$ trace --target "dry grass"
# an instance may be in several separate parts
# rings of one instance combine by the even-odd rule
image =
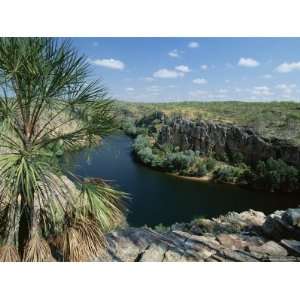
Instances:
[[[65,231],[63,235],[62,248],[63,255],[65,260],[70,261],[78,262],[83,261],[88,261],[96,257],[99,257],[103,255],[106,244],[106,240],[104,235],[101,230],[99,225],[96,221],[86,218],[82,219],[76,220],[72,226],[68,227]]]
[[[38,233],[36,232],[33,236],[27,243],[24,249],[23,261],[28,262],[47,262],[52,261],[54,260],[52,256],[50,248],[47,242],[44,238],[40,237]]]
[[[191,102],[181,101],[183,102],[153,103],[147,103],[119,102],[120,113],[127,117],[135,119],[139,119],[152,113],[158,111],[164,112],[168,117],[177,116],[181,116],[188,119],[195,120],[213,121],[219,123],[227,123],[250,127],[254,129],[262,135],[268,137],[274,137],[288,139],[293,143],[300,144],[300,108],[299,103],[295,102],[280,101],[268,102],[263,102],[215,101],[204,102],[202,101],[189,101]]]
[[[5,245],[0,248],[0,261],[3,262],[20,262],[21,260],[17,250],[15,246],[11,245]]]

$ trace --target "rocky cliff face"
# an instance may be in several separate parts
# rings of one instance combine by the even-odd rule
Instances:
[[[251,210],[240,213],[233,212],[215,219],[202,219],[190,223],[176,224],[162,234],[149,228],[129,228],[116,231],[108,235],[108,249],[106,255],[96,261],[143,262],[149,261],[164,262],[210,261],[218,262],[235,261],[249,262],[268,261],[300,261],[300,209],[292,209],[285,211],[278,211],[266,217],[263,213]]]
[[[158,140],[160,144],[170,143],[178,147],[182,150],[188,149],[197,150],[206,155],[214,152],[216,156],[222,160],[225,156],[232,160],[237,153],[241,153],[246,163],[253,164],[260,160],[265,160],[271,157],[275,159],[282,159],[287,163],[300,168],[300,147],[289,144],[286,140],[267,139],[260,136],[250,129],[245,128],[232,125],[218,124],[206,122],[194,122],[182,119],[177,119],[167,125],[163,125],[159,133]]]

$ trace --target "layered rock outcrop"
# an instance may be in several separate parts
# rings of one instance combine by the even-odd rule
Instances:
[[[168,124],[163,125],[159,132],[158,139],[159,144],[169,143],[180,148],[182,150],[192,149],[206,155],[213,153],[221,159],[227,157],[232,160],[237,153],[242,154],[244,161],[249,164],[254,164],[261,160],[265,160],[271,157],[275,159],[281,159],[287,163],[300,168],[300,146],[295,146],[284,140],[263,138],[249,128],[240,127],[233,125],[219,124],[208,122],[194,122],[183,119],[176,119]]]
[[[300,209],[291,209],[286,211],[279,211],[266,217],[263,213],[251,210],[240,213],[232,213],[212,219],[200,219],[187,224],[175,224],[163,233],[149,228],[129,228],[115,231],[108,235],[108,249],[106,255],[97,261],[142,262],[151,261],[164,262],[211,261],[217,262],[236,261],[247,262],[270,261],[300,261]],[[278,228],[284,228],[278,235]]]

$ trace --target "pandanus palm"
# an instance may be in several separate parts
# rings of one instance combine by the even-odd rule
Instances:
[[[123,219],[121,199],[123,194],[101,180],[79,178],[66,173],[53,150],[58,146],[68,150],[83,143],[92,142],[95,136],[103,136],[111,132],[114,127],[114,116],[113,103],[108,97],[104,88],[96,81],[89,81],[89,66],[84,57],[79,55],[68,40],[60,40],[49,38],[1,38],[0,43],[0,209],[0,236],[1,242],[0,261],[47,261],[51,259],[51,239],[60,250],[65,260],[86,260],[99,255],[105,246],[104,233]]]

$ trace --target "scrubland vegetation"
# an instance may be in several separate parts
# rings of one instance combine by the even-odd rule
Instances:
[[[159,145],[157,138],[159,130],[162,125],[161,115],[162,111],[169,119],[181,117],[230,123],[251,127],[264,136],[290,138],[290,142],[297,145],[300,131],[300,106],[296,103],[242,103],[238,102],[208,103],[201,103],[181,102],[183,103],[149,104],[131,104],[127,105],[124,122],[121,126],[125,132],[135,138],[134,147],[134,153],[139,161],[151,167],[164,171],[184,176],[197,177],[205,176],[216,182],[223,183],[238,184],[271,191],[294,191],[300,189],[300,173],[298,169],[289,165],[280,159],[276,160],[271,158],[266,161],[259,161],[253,166],[245,164],[243,156],[239,151],[231,157],[218,157],[212,152],[210,156],[203,156],[198,151],[188,150],[182,151],[170,144]]]
[[[284,138],[296,144],[300,144],[300,104],[295,102],[273,101],[275,102],[240,102],[236,101],[232,102],[221,102],[181,102],[159,103],[119,103],[119,110],[127,118],[135,120],[139,119],[156,111],[162,112],[171,118],[180,116],[192,120],[201,120],[218,122],[223,123],[237,124],[241,126],[247,126],[253,129],[263,136],[268,137]]]
[[[199,152],[190,150],[182,151],[178,151],[170,146],[160,149],[155,146],[152,139],[148,136],[144,135],[138,135],[134,143],[134,150],[138,159],[143,163],[154,168],[164,171],[184,176],[199,177],[207,176],[216,182],[225,183],[247,185],[260,189],[265,189],[271,191],[290,191],[299,190],[300,180],[300,172],[294,167],[288,165],[281,160],[275,160],[271,158],[265,162],[259,161],[255,167],[251,167],[242,162],[225,162],[216,160],[214,157],[207,157],[199,155]]]

